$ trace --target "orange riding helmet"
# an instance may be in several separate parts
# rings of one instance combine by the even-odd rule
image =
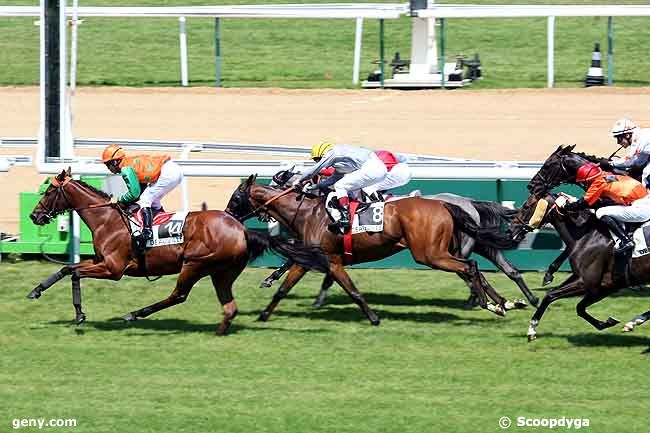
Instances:
[[[102,162],[106,163],[110,161],[123,159],[127,155],[124,151],[119,145],[115,144],[111,144],[105,148],[102,154]]]

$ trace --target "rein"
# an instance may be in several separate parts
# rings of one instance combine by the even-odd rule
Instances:
[[[257,214],[260,210],[265,209],[269,204],[282,197],[289,194],[289,193],[294,191],[294,188],[289,188],[281,193],[276,195],[265,202],[261,205],[254,209],[252,211],[240,218],[240,222],[245,220],[249,217]]]

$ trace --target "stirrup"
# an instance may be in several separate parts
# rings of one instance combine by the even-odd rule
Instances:
[[[634,249],[635,245],[635,243],[631,240],[629,238],[627,242],[622,242],[624,241],[620,240],[618,245],[616,245],[614,249],[616,253],[625,253],[629,251]]]

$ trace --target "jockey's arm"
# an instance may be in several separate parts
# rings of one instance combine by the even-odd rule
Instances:
[[[142,190],[140,185],[139,180],[134,169],[130,166],[126,166],[121,169],[121,175],[127,187],[127,192],[122,195],[118,198],[118,203],[129,203],[134,202],[138,200],[141,194]]]
[[[315,165],[305,171],[302,176],[299,180],[299,182],[303,182],[309,179],[319,172],[323,169],[331,166],[337,162],[338,158],[341,158],[333,151],[323,158]]]
[[[643,152],[638,155],[632,158],[626,160],[620,161],[612,161],[611,164],[614,168],[628,171],[629,170],[638,170],[642,169],[647,165],[650,160],[650,153]]]
[[[319,189],[324,190],[328,189],[331,186],[339,180],[344,176],[342,173],[336,173],[335,171],[335,173],[327,177],[327,178],[320,182],[318,184]]]

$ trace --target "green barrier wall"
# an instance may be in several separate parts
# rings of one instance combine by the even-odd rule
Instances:
[[[403,194],[418,189],[425,195],[447,192],[477,199],[502,202],[507,201],[514,201],[516,206],[521,206],[528,196],[527,181],[481,180],[429,180],[415,179],[406,186],[395,190],[394,194]],[[68,232],[59,232],[56,221],[42,227],[35,226],[28,217],[40,199],[42,193],[49,182],[44,183],[39,193],[21,193],[19,198],[20,202],[20,242],[0,242],[0,253],[30,253],[67,254],[70,249],[70,237]],[[505,252],[506,256],[522,270],[544,270],[560,252],[563,245],[554,230],[540,230],[527,247]],[[358,265],[355,267],[372,268],[423,268],[413,261],[408,250],[380,261]],[[81,254],[93,255],[92,237],[87,227],[82,223],[81,236]],[[273,255],[265,255],[253,264],[260,266],[280,266],[281,259]],[[101,188],[103,177],[82,177],[82,180],[96,187]],[[248,220],[245,226],[253,228],[267,228],[267,225],[256,220]],[[570,186],[561,190],[574,195],[582,196],[582,192],[578,187]],[[480,257],[476,257],[482,269],[495,269],[493,265]],[[258,182],[268,183],[271,179],[258,179]],[[569,266],[565,263],[562,269],[567,270]],[[60,218],[70,218],[67,213]]]

